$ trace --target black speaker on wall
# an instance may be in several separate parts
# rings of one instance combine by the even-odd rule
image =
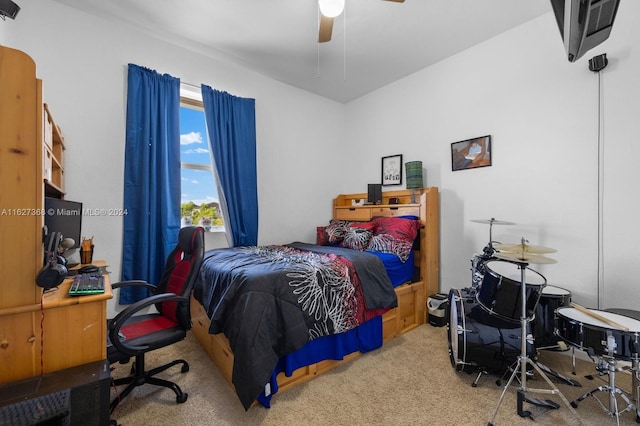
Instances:
[[[20,8],[17,4],[10,0],[0,0],[0,16],[3,20],[5,16],[14,20],[20,9]]]
[[[380,184],[368,184],[368,203],[373,204],[381,204],[382,200],[382,185]]]

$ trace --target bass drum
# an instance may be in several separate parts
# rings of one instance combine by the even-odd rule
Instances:
[[[502,321],[488,314],[477,302],[467,289],[451,289],[449,293],[449,324],[448,329],[449,353],[452,366],[458,371],[472,372],[482,370],[497,374],[503,374],[510,365],[516,362],[521,352],[521,328],[513,323]],[[528,339],[527,350],[529,355],[533,357],[535,353],[532,341]]]
[[[479,303],[491,314],[503,320],[519,322],[522,315],[521,308],[521,273],[520,266],[510,262],[496,260],[486,262],[485,267],[486,271],[483,282],[477,297]],[[525,276],[525,292],[526,314],[528,318],[533,317],[542,289],[546,284],[546,280],[540,273],[526,267]]]
[[[613,349],[613,358],[630,361],[639,359],[640,345],[640,321],[636,319],[610,312],[592,309],[588,310],[625,327],[630,331],[615,328],[611,325],[575,308],[569,307],[557,308],[556,315],[557,333],[564,341],[577,348],[585,351],[591,355],[608,355],[608,349]]]
[[[535,318],[533,319],[532,324],[535,346],[538,349],[557,349],[559,339],[555,332],[555,311],[561,307],[569,307],[571,303],[571,291],[556,286],[546,285],[543,289],[536,310]]]

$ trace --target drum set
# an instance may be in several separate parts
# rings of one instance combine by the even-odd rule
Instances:
[[[513,225],[513,223],[493,219],[473,221],[490,225],[490,240],[481,255],[475,255],[471,260],[471,288],[450,289],[448,309],[449,350],[452,366],[458,371],[478,374],[471,386],[476,386],[482,375],[490,373],[503,375],[510,371],[511,375],[501,395],[489,425],[493,422],[507,390],[514,379],[518,378],[517,410],[520,417],[531,417],[531,412],[523,409],[523,402],[554,409],[561,407],[553,401],[530,398],[528,392],[558,395],[573,414],[579,418],[574,409],[579,402],[593,396],[608,414],[619,421],[619,415],[627,411],[636,411],[636,419],[640,424],[640,312],[621,310],[600,311],[586,308],[571,302],[571,292],[562,288],[548,285],[544,276],[528,266],[532,264],[549,264],[557,262],[546,255],[557,250],[531,245],[523,238],[520,244],[493,244],[492,225]],[[547,376],[551,375],[573,386],[582,386],[577,381],[556,372],[536,361],[537,350],[569,350],[567,345],[586,352],[591,358],[597,357],[596,369],[601,375],[608,374],[609,383],[586,393],[570,403]],[[631,398],[615,385],[616,371],[631,370],[633,392]],[[527,387],[527,378],[536,371],[552,389],[534,389]],[[606,407],[595,395],[599,392],[607,392],[609,401]],[[626,403],[625,409],[619,410],[616,395]],[[617,361],[628,361],[631,367],[620,367]],[[573,363],[575,372],[575,353]]]
[[[475,255],[471,260],[471,288],[453,289],[449,292],[449,353],[453,367],[458,371],[477,372],[477,376],[471,386],[475,386],[484,373],[504,374],[516,361],[521,354],[522,339],[521,312],[523,304],[521,300],[521,265],[516,258],[518,250],[525,246],[527,256],[550,263],[555,261],[531,252],[554,250],[530,246],[493,244],[492,225],[512,225],[512,222],[492,220],[473,221],[490,225],[489,242],[480,255]],[[530,319],[525,326],[524,336],[527,356],[534,358],[540,349],[565,350],[567,346],[555,335],[554,314],[557,308],[571,305],[571,293],[567,290],[547,284],[545,277],[525,264],[527,278],[524,288],[526,317]],[[581,386],[574,380],[543,366],[546,372],[573,386]]]

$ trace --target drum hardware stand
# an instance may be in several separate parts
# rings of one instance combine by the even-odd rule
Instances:
[[[636,422],[640,424],[640,365],[640,361],[637,356],[632,362],[632,393],[636,408]]]
[[[532,418],[532,412],[523,410],[523,402],[528,402],[539,406],[553,408],[559,408],[558,404],[552,401],[546,400],[544,401],[527,397],[525,392],[534,392],[552,394],[557,394],[576,418],[580,420],[579,416],[573,407],[566,398],[541,369],[527,354],[526,342],[527,323],[531,320],[527,317],[526,306],[526,290],[525,269],[529,263],[522,261],[517,261],[518,265],[521,271],[521,332],[522,336],[521,341],[521,354],[518,358],[515,368],[503,390],[488,426],[492,426],[498,412],[507,390],[519,371],[520,371],[520,386],[517,392],[517,411],[519,416]],[[552,389],[533,389],[527,388],[527,364],[531,365]]]
[[[473,387],[477,387],[478,383],[481,378],[483,374],[487,374],[489,373],[485,370],[487,369],[480,369],[479,368],[478,373],[474,381],[471,386]]]
[[[577,381],[563,375],[551,369],[545,365],[539,362],[536,362],[541,369],[546,373],[555,377],[563,381],[567,384],[572,386],[581,387],[583,386]]]
[[[616,371],[622,371],[625,369],[617,367],[617,360],[613,354],[616,347],[615,337],[607,330],[607,355],[602,355],[597,363],[596,368],[601,374],[609,374],[608,384],[600,386],[584,394],[571,403],[573,407],[577,407],[577,403],[585,399],[590,396],[594,398],[608,415],[616,418],[617,425],[620,426],[620,414],[632,410],[636,411],[636,421],[640,423],[640,408],[632,403],[624,392],[615,385]],[[638,359],[633,359],[632,374],[633,398],[638,405]],[[608,410],[605,406],[594,394],[601,391],[609,393]],[[619,395],[626,402],[627,406],[624,410],[619,411],[616,395]]]

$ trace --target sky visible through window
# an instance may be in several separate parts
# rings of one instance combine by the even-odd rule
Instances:
[[[181,131],[180,142],[180,148],[181,162],[202,165],[210,166],[211,162],[205,120],[203,111],[197,109],[181,106],[180,111],[180,127]],[[181,203],[192,201],[197,205],[214,202],[218,202],[218,196],[212,172],[200,170],[181,168]]]

